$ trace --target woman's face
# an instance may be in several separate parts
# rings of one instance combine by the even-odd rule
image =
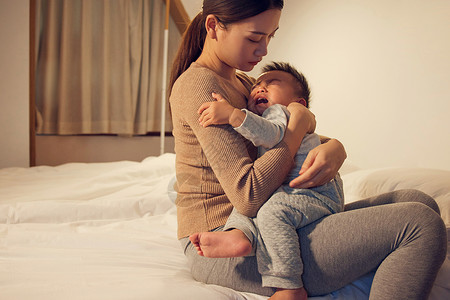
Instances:
[[[242,21],[228,25],[226,29],[220,27],[217,33],[217,44],[216,53],[219,59],[225,64],[231,67],[244,71],[251,71],[261,60],[267,53],[268,44],[278,28],[279,20],[282,12],[278,9],[270,9],[253,17],[247,18]]]

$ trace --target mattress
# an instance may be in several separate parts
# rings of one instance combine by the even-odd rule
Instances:
[[[176,211],[174,200],[176,195],[173,187],[175,154],[165,154],[157,157],[149,157],[141,162],[124,161],[107,163],[72,163],[54,167],[8,168],[0,170],[0,299],[16,300],[25,299],[97,299],[177,299],[268,299],[255,294],[238,292],[228,288],[196,282],[190,274],[187,261],[176,238]],[[346,198],[351,201],[382,192],[403,188],[418,188],[430,194],[438,201],[446,224],[450,229],[450,171],[438,170],[390,168],[367,170],[360,170],[353,166],[345,166],[341,171],[345,186]],[[373,274],[368,274],[332,294],[310,298],[315,300],[336,299],[368,299]],[[430,299],[437,300],[450,299],[450,255],[448,255],[435,283]]]

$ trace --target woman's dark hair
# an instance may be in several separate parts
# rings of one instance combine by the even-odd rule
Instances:
[[[247,18],[255,16],[269,9],[282,9],[284,5],[283,0],[203,0],[203,9],[191,22],[183,36],[181,43],[173,63],[171,73],[169,85],[169,95],[176,80],[201,54],[206,36],[205,22],[208,15],[214,15],[223,26],[237,22]]]

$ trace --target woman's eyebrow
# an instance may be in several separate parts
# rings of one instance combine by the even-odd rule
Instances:
[[[260,35],[271,35],[275,33],[278,29],[280,27],[278,27],[270,34],[264,32],[258,31],[250,31],[250,33]]]
[[[260,35],[269,35],[267,33],[258,31],[250,31],[250,33]]]

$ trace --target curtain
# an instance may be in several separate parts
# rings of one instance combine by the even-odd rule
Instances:
[[[37,133],[66,135],[83,134],[107,134],[138,135],[161,130],[161,103],[165,4],[160,0],[37,0],[36,14],[37,26],[36,89]],[[169,56],[169,65],[176,50],[180,35],[173,22],[170,29]],[[167,132],[172,129],[168,112],[165,118]]]

